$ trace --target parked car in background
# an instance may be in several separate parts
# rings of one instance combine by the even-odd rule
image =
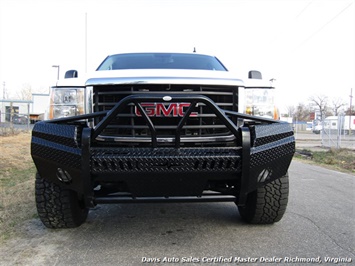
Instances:
[[[15,124],[27,124],[28,122],[28,117],[24,115],[14,115],[12,121]]]

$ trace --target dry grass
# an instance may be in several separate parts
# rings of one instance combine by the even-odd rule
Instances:
[[[338,170],[348,171],[352,173],[355,173],[355,152],[354,150],[344,149],[331,149],[326,152],[314,152],[313,156],[316,163],[323,165],[329,165],[334,167]]]
[[[7,171],[16,169],[19,170],[27,169],[29,164],[32,160],[30,156],[30,145],[31,133],[21,133],[17,135],[5,136],[0,136],[0,169]]]
[[[296,154],[296,158],[307,159],[306,161],[315,163],[315,164],[324,166],[324,167],[340,171],[348,173],[355,173],[355,150],[345,149],[331,149],[323,151],[314,151],[306,150],[298,151],[298,154]],[[301,156],[305,154],[307,156]]]
[[[0,220],[0,242],[6,239],[10,236],[16,233],[16,225],[27,219],[34,217],[36,213],[34,197],[34,179],[35,169],[30,154],[30,143],[31,133],[18,133],[20,134],[9,136],[0,136]]]

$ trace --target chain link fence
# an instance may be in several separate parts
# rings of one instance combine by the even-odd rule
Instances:
[[[28,131],[32,129],[30,117],[30,110],[29,106],[30,102],[24,101],[12,101],[8,100],[6,101],[2,100],[0,111],[0,135],[6,135],[13,134],[19,131]]]
[[[353,122],[351,117],[342,115],[340,116],[336,116],[328,117],[321,122],[318,126],[319,132],[321,136],[322,147],[335,148],[337,149],[342,148],[353,148],[355,139],[355,128],[353,129]],[[355,117],[352,118],[355,119]]]

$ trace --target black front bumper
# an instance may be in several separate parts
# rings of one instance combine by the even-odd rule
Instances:
[[[35,124],[32,134],[31,153],[40,176],[75,191],[84,198],[88,207],[98,203],[153,201],[163,200],[168,201],[233,201],[242,206],[248,193],[286,174],[294,153],[295,145],[292,129],[289,124],[222,110],[206,96],[171,95],[173,101],[182,102],[191,102],[190,107],[177,126],[173,147],[166,147],[159,145],[159,141],[153,124],[140,105],[141,102],[152,102],[161,101],[164,95],[136,95],[127,97],[115,105],[110,111],[41,122]],[[181,147],[181,138],[180,133],[194,106],[199,103],[207,105],[235,136],[235,145],[226,147]],[[121,147],[97,145],[96,139],[104,129],[126,105],[131,103],[135,104],[141,111],[151,131],[151,147]],[[94,188],[100,183],[121,185],[120,191],[125,193],[117,193],[101,195]],[[94,129],[88,127],[81,121],[103,115],[104,117]],[[213,183],[226,185],[219,193],[205,193]],[[242,119],[249,121],[238,127],[234,122]]]

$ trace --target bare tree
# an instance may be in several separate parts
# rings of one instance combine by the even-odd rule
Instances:
[[[339,109],[343,107],[344,106],[346,106],[346,104],[344,100],[340,98],[337,98],[332,100],[332,109],[334,113],[335,116],[338,116],[339,114]]]
[[[316,107],[319,111],[320,116],[320,120],[322,120],[325,118],[326,112],[328,108],[328,97],[324,95],[313,95],[315,96],[311,96],[309,99]]]
[[[32,88],[30,84],[26,83],[22,85],[22,89],[17,94],[17,98],[20,100],[31,100],[32,98]]]
[[[350,109],[350,108],[349,106],[345,112],[345,115],[350,115],[355,116],[355,106],[351,106],[353,107]],[[351,112],[349,111],[351,110]]]
[[[311,110],[309,106],[307,106],[303,103],[300,103],[296,106],[294,114],[294,118],[299,121],[308,121],[310,117]]]
[[[286,106],[286,109],[288,113],[288,115],[287,113],[288,117],[292,117],[295,113],[296,111],[296,107],[292,105],[288,105],[290,106]]]

